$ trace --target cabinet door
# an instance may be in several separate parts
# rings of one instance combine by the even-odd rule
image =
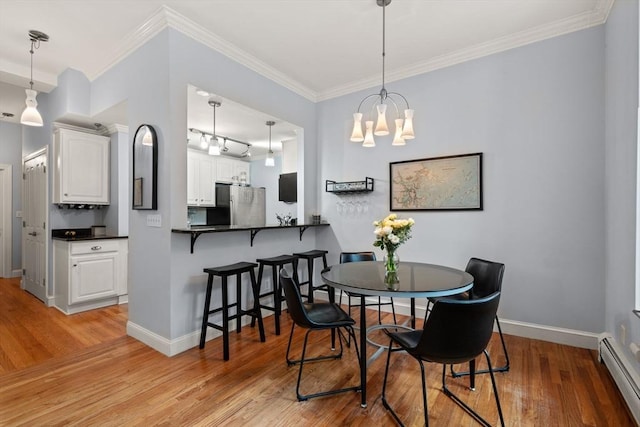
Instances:
[[[118,259],[118,252],[110,252],[95,255],[91,254],[74,256],[70,258],[70,266],[71,270],[69,304],[73,304],[86,301],[115,296],[117,295]]]
[[[188,150],[187,155],[187,205],[198,205],[199,201],[198,168],[198,162],[199,158],[197,153]]]
[[[233,160],[221,157],[216,159],[216,181],[221,182],[229,183],[233,182],[234,170],[233,171],[234,165]]]
[[[98,204],[109,204],[109,148],[110,138],[66,129],[58,129],[55,141],[59,146],[55,151],[59,157],[54,165],[58,169],[56,174],[60,181],[58,189],[60,194],[54,194],[54,203],[75,203]]]
[[[199,194],[200,200],[199,202],[200,206],[215,206],[215,164],[214,159],[207,155],[205,155],[200,159],[198,168]]]

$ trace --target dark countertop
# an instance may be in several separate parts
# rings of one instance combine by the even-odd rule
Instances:
[[[254,239],[257,233],[262,230],[274,230],[297,229],[299,230],[299,237],[302,241],[302,236],[305,230],[314,227],[325,227],[330,225],[329,223],[323,222],[316,224],[300,224],[285,226],[275,225],[253,226],[233,226],[229,225],[221,226],[192,226],[189,228],[180,228],[170,230],[174,233],[189,234],[191,239],[190,250],[192,254],[194,251],[194,244],[200,235],[211,233],[246,231],[250,231],[250,245],[253,246]]]
[[[219,232],[242,231],[254,230],[277,229],[303,228],[312,227],[327,226],[331,224],[325,222],[318,224],[299,224],[286,226],[282,226],[275,224],[261,226],[237,225],[220,225],[216,226],[198,225],[193,225],[189,228],[179,228],[170,230],[175,233],[212,233]]]
[[[56,240],[69,241],[88,241],[95,240],[118,239],[127,239],[129,236],[124,236],[106,235],[96,236],[92,235],[92,231],[91,228],[69,228],[65,229],[52,229],[52,239]]]

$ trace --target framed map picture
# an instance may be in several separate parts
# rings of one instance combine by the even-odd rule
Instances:
[[[482,187],[482,153],[467,154],[396,162],[390,163],[390,211],[412,211],[483,210]]]

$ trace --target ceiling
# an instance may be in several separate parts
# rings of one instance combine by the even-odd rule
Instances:
[[[57,85],[57,76],[68,68],[79,70],[92,81],[164,28],[171,27],[183,32],[312,101],[319,101],[366,88],[379,87],[381,82],[382,10],[373,0],[31,0],[0,0],[0,38],[3,42],[0,58],[0,112],[14,113],[14,117],[0,119],[17,123],[24,104],[24,88],[28,86],[30,67],[28,30],[33,29],[47,33],[51,39],[35,51],[33,76],[36,90],[48,92]],[[389,82],[573,31],[604,23],[614,0],[394,0],[386,9],[386,81]],[[126,105],[121,105],[90,119],[107,123],[127,123],[119,118],[126,113]],[[201,112],[204,122],[192,123],[190,106],[190,127],[212,127],[209,115]],[[268,136],[263,114],[252,132],[264,132],[263,142]],[[286,132],[294,132],[294,125]]]

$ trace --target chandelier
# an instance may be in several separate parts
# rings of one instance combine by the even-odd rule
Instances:
[[[415,138],[413,127],[413,120],[414,110],[410,109],[407,99],[398,92],[388,92],[385,87],[385,43],[386,7],[392,0],[376,0],[377,5],[382,7],[382,87],[379,93],[371,94],[365,97],[358,106],[357,112],[353,114],[354,122],[352,134],[350,140],[354,142],[363,142],[363,147],[375,147],[374,135],[383,136],[390,134],[386,115],[389,103],[395,113],[395,130],[392,145],[398,146],[406,144],[405,140]],[[363,117],[362,107],[370,101],[373,101],[370,106],[364,110],[368,114],[365,118],[365,131],[363,135],[362,121]],[[400,117],[400,107],[404,107],[404,119]],[[377,110],[377,121],[374,128],[374,110]]]

